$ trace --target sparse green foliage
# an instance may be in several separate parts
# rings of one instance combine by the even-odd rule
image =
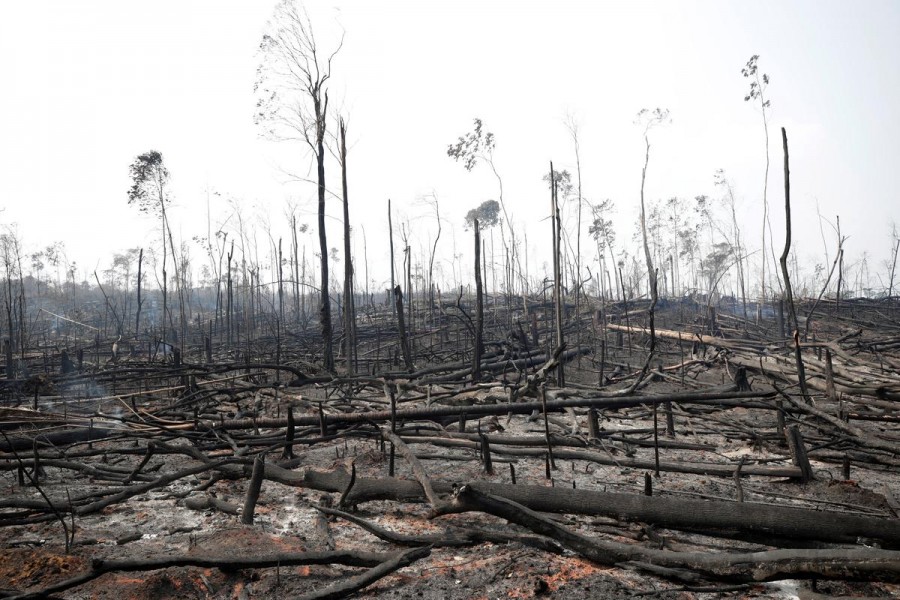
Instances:
[[[718,282],[729,268],[734,257],[731,245],[726,242],[718,242],[712,245],[710,252],[702,259],[700,273],[706,278],[707,286],[707,290],[710,294],[716,289]]]
[[[551,180],[556,187],[557,196],[564,199],[572,195],[573,191],[573,187],[571,174],[566,170],[558,171],[554,169],[554,172],[545,174],[542,179],[550,188]]]
[[[129,169],[129,174],[132,181],[132,186],[128,192],[128,203],[137,205],[141,212],[159,214],[164,208],[164,204],[170,201],[166,188],[169,178],[169,173],[163,162],[163,155],[158,151],[152,150],[136,157]]]
[[[279,140],[301,139],[306,142],[316,155],[321,151],[319,140],[324,138],[328,111],[327,83],[331,76],[332,63],[343,44],[343,35],[331,53],[323,57],[317,42],[309,15],[292,0],[282,0],[275,9],[269,33],[264,34],[259,49],[261,58],[254,87],[257,100],[254,120],[268,138]]]
[[[751,79],[749,92],[745,95],[744,100],[749,101],[758,99],[762,108],[765,109],[770,107],[770,100],[766,99],[764,94],[769,81],[768,75],[764,73],[760,75],[758,72],[758,67],[757,62],[760,55],[753,55],[742,70],[743,77]]]
[[[713,207],[712,201],[707,195],[699,195],[695,197],[695,203],[694,210],[697,215],[699,220],[698,224],[708,229],[710,237],[710,243],[712,243],[713,223],[714,218],[712,213]]]
[[[472,229],[474,225],[474,221],[477,219],[480,229],[485,229],[497,225],[500,221],[500,204],[495,200],[487,200],[478,207],[474,209],[469,210],[465,217],[465,221],[464,226],[466,230]]]
[[[448,146],[447,155],[457,161],[462,161],[464,168],[471,172],[479,160],[492,155],[495,145],[494,135],[484,129],[482,119],[474,118],[474,128],[471,132],[459,137],[457,143]]]
[[[615,242],[616,234],[612,221],[605,216],[614,210],[614,202],[610,199],[606,199],[598,204],[591,206],[592,212],[594,218],[592,223],[589,227],[589,233],[598,245],[598,249],[603,252],[607,249],[611,249]]]
[[[766,276],[766,228],[772,229],[769,224],[767,193],[769,168],[770,164],[768,122],[768,110],[771,105],[766,95],[769,78],[767,74],[759,72],[758,63],[759,55],[753,55],[742,69],[742,74],[745,78],[750,79],[750,88],[743,100],[748,101],[758,101],[760,106],[763,121],[765,137],[766,164],[763,188],[763,209],[761,257],[761,268],[760,283],[763,296],[765,296],[767,283]],[[775,268],[776,280],[780,282]],[[775,256],[774,247],[770,253]],[[771,244],[771,230],[769,236]]]
[[[646,108],[639,111],[635,119],[635,124],[644,126],[644,131],[645,139],[650,129],[658,125],[670,123],[671,121],[670,113],[668,109],[656,108],[652,110]]]

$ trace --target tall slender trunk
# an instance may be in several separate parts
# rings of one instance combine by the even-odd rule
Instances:
[[[292,265],[293,291],[294,289],[293,299],[295,319],[299,320],[301,313],[300,296],[301,298],[301,286],[299,258],[299,245],[297,233],[296,215],[291,214],[291,221],[292,245],[291,249],[293,258]]]
[[[278,258],[277,271],[278,282],[277,283],[279,321],[283,322],[284,318],[284,290],[283,267],[282,238],[279,238],[278,242],[277,253]]]
[[[408,292],[407,309],[408,347],[410,352],[411,360],[414,354],[413,338],[415,334],[415,325],[413,311],[413,303],[415,295],[412,284],[412,266],[411,247],[407,244],[405,254],[407,258],[406,267],[406,283]]]
[[[301,294],[300,298],[301,304],[301,312],[304,330],[306,327],[306,290],[301,288]],[[307,264],[306,257],[306,246],[304,245],[301,263],[301,276],[300,280],[305,287],[306,284],[306,268]]]
[[[163,237],[162,244],[163,248],[162,275],[162,288],[163,304],[161,333],[162,337],[162,343],[165,344],[167,340],[167,327],[168,305],[167,271],[166,269],[167,255],[165,236],[165,221],[163,218]]]
[[[476,292],[475,323],[475,335],[472,368],[472,379],[473,383],[478,381],[481,375],[480,370],[480,364],[483,351],[483,324],[484,320],[481,254],[481,242],[479,224],[478,219],[473,219],[474,231],[474,240],[475,254],[474,261]]]
[[[893,294],[894,281],[896,268],[898,255],[898,252],[900,252],[900,238],[896,238],[892,252],[890,274],[889,279],[888,298],[892,298]]]
[[[554,289],[555,316],[556,348],[564,345],[563,330],[561,280],[560,257],[561,227],[555,176],[552,160],[550,164],[551,182],[551,214],[552,236]],[[557,384],[561,387],[565,387],[565,380],[564,361],[560,360],[557,369]]]
[[[764,179],[763,199],[763,203],[761,261],[762,266],[761,271],[761,276],[762,296],[764,301],[766,297],[766,279],[765,275],[766,253],[766,226],[768,222],[768,208],[767,193],[768,177],[770,165],[768,120],[767,120],[765,99],[762,95],[762,87],[759,87],[765,136],[765,147],[766,163]],[[757,77],[757,82],[759,85],[759,80]]]
[[[654,354],[656,342],[655,323],[655,307],[658,300],[657,275],[649,248],[646,224],[645,195],[645,186],[647,170],[649,165],[650,148],[649,137],[645,130],[645,163],[643,167],[640,194],[640,202],[641,206],[640,217],[644,251],[648,275],[651,302],[648,312],[648,317],[650,337],[647,360],[637,380],[639,382],[646,374]]]
[[[342,175],[344,234],[344,285],[343,302],[344,332],[346,348],[346,365],[347,373],[352,375],[355,371],[356,341],[356,332],[352,285],[353,269],[351,249],[347,171],[346,154],[346,126],[344,120],[340,118],[339,123],[340,145],[340,160]]]
[[[435,293],[434,274],[434,264],[438,242],[440,238],[442,230],[438,200],[436,194],[434,194],[435,211],[437,226],[437,232],[433,244],[429,262],[428,286],[429,300],[429,313],[433,325],[434,319]]]
[[[142,298],[142,270],[143,248],[142,247],[139,251],[137,278],[137,302],[135,322],[135,336],[139,335],[140,331],[140,319],[143,301]]]
[[[791,243],[791,222],[788,142],[785,128],[781,128],[782,133],[784,158],[785,214],[785,226],[786,230],[785,245],[780,258],[780,262],[788,306],[790,311],[796,362],[800,389],[807,402],[811,402],[808,391],[799,335],[799,325],[794,304],[792,291],[787,262]]]
[[[391,204],[391,200],[388,198],[388,214],[389,236],[390,270],[391,280],[390,278],[391,286],[391,290],[394,290],[396,284],[395,279],[395,262],[394,255],[393,232],[392,223]]]
[[[324,162],[325,158],[324,141],[326,125],[325,119],[328,97],[326,91],[324,106],[317,95],[314,100],[314,106],[316,121],[316,153],[318,188],[318,238],[319,236],[321,274],[320,281],[320,316],[321,332],[324,345],[323,354],[324,369],[333,373],[335,364],[333,350],[331,309],[329,292],[328,251],[325,218],[325,195],[326,195]]]
[[[226,278],[227,276],[226,319],[227,343],[230,347],[233,343],[234,319],[233,284],[232,271],[232,261],[234,249],[234,241],[232,241],[230,250],[227,255],[227,267]]]
[[[575,290],[576,294],[575,299],[575,311],[577,316],[579,310],[579,298],[581,295],[581,247],[582,225],[582,212],[583,204],[581,167],[580,160],[580,147],[577,133],[577,129],[573,134],[575,148],[578,198],[577,225],[576,248],[576,267]]]

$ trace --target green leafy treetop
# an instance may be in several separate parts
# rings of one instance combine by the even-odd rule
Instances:
[[[460,136],[456,144],[452,144],[448,146],[447,154],[455,160],[462,161],[464,166],[467,171],[472,171],[479,159],[492,154],[494,148],[495,142],[493,133],[484,131],[482,120],[477,117],[474,121],[475,129],[464,136]]]
[[[136,157],[129,169],[132,185],[128,192],[128,204],[137,204],[139,211],[156,213],[164,209],[163,203],[170,201],[165,189],[169,178],[169,173],[163,162],[163,155],[158,151],[152,150]]]
[[[564,199],[572,195],[573,191],[572,177],[569,171],[567,170],[558,171],[554,169],[552,175],[549,173],[545,174],[542,179],[550,188],[551,182],[555,183],[557,195]]]
[[[474,226],[474,219],[478,220],[480,229],[485,229],[497,225],[499,222],[500,204],[495,200],[487,200],[478,207],[474,209],[469,210],[465,217],[465,229],[468,230]]]
[[[765,98],[764,93],[769,81],[768,75],[764,73],[759,77],[758,70],[757,62],[760,55],[753,55],[742,70],[743,77],[751,79],[749,92],[743,100],[748,101],[759,99],[762,108],[770,108],[770,101]]]

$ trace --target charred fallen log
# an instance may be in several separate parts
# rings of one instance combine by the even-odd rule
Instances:
[[[707,579],[740,582],[772,581],[785,578],[870,580],[900,582],[900,552],[869,548],[814,550],[778,550],[736,553],[676,552],[592,538],[582,535],[554,522],[531,509],[508,499],[480,491],[468,484],[458,489],[453,498],[454,509],[459,512],[472,511],[486,512],[523,526],[539,534],[548,536],[588,559],[603,565],[635,566],[663,576],[695,582],[698,574]]]
[[[660,496],[649,496],[575,489],[479,482],[470,485],[475,489],[511,500],[537,511],[613,517],[622,520],[648,523],[667,528],[688,530],[719,531],[724,535],[737,532],[776,537],[853,544],[861,539],[879,542],[890,548],[900,548],[900,521],[847,513],[829,512],[746,502],[701,501]],[[345,503],[352,505],[374,500],[424,501],[425,497],[419,482],[397,479],[379,479],[357,478]],[[310,470],[299,473],[267,464],[266,477],[284,484],[308,487],[323,491],[344,492],[350,476],[342,471],[327,472]],[[450,494],[456,486],[446,481],[432,480],[433,490],[439,494]]]
[[[182,555],[115,560],[94,559],[91,570],[84,573],[37,591],[19,594],[11,597],[19,600],[43,598],[82,585],[107,573],[120,572],[150,571],[182,566],[208,568],[217,568],[228,571],[307,565],[322,565],[335,564],[376,569],[381,567],[381,571],[375,571],[365,580],[359,579],[356,583],[367,581],[366,585],[391,572],[429,554],[429,548],[415,548],[406,552],[390,553],[356,552],[347,550],[319,552],[275,553],[259,556],[246,555],[234,556],[224,556]],[[310,596],[324,598],[341,596]],[[372,580],[372,575],[379,575]]]

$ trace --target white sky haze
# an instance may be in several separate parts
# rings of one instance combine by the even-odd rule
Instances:
[[[579,121],[584,196],[590,201],[615,200],[619,242],[631,244],[639,197],[644,142],[633,118],[641,108],[668,107],[673,123],[653,130],[647,200],[722,194],[712,183],[715,170],[722,167],[734,185],[746,243],[758,250],[765,153],[760,109],[743,99],[749,84],[740,71],[751,55],[760,54],[759,69],[769,75],[771,172],[768,186],[775,249],[784,245],[781,126],[789,135],[796,248],[801,265],[826,262],[816,209],[831,221],[840,214],[849,264],[858,264],[866,252],[872,287],[880,288],[900,205],[900,3],[889,1],[529,2],[469,1],[435,2],[385,0],[316,2],[306,4],[322,48],[332,47],[339,22],[346,34],[330,86],[332,107],[342,107],[348,121],[351,218],[358,259],[365,227],[370,274],[378,288],[387,276],[386,203],[391,197],[399,220],[409,220],[414,254],[429,246],[436,227],[420,197],[435,192],[445,221],[441,263],[449,276],[454,234],[457,254],[472,243],[461,227],[466,211],[497,195],[494,176],[481,164],[470,173],[446,156],[446,149],[480,117],[496,137],[495,161],[514,223],[528,232],[533,277],[546,257],[548,192],[541,178],[550,164],[575,172],[574,150],[563,120],[570,113]],[[207,190],[219,192],[211,201],[213,227],[221,226],[232,212],[228,197],[241,206],[242,217],[256,228],[261,255],[268,252],[266,228],[289,240],[283,214],[292,199],[314,231],[315,185],[288,181],[287,173],[308,177],[312,157],[302,144],[262,140],[253,121],[257,50],[275,1],[204,0],[36,2],[8,0],[0,4],[0,226],[14,225],[29,253],[59,240],[85,273],[108,266],[114,253],[157,243],[155,223],[127,204],[128,167],[137,155],[153,148],[162,152],[172,176],[173,228],[183,241],[206,233]],[[340,248],[340,205],[330,202],[329,245]],[[337,162],[328,162],[330,188],[340,190]],[[833,257],[834,236],[826,224],[825,233]],[[203,252],[195,245],[194,261],[203,263]]]

